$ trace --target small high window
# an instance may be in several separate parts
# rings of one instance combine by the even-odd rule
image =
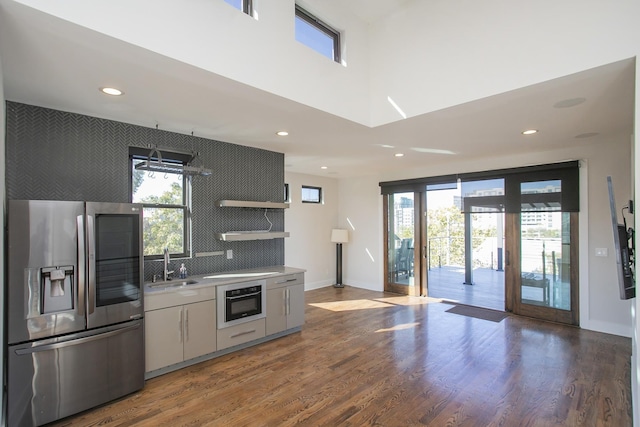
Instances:
[[[301,201],[304,203],[321,203],[322,199],[322,188],[319,187],[307,186],[302,185],[302,190]]]
[[[239,10],[240,10],[249,15],[252,15],[253,12],[252,7],[252,0],[223,0],[228,4],[229,4]]]
[[[340,47],[340,33],[297,5],[295,6],[295,34],[296,40],[310,47],[325,56],[337,62],[341,62]]]

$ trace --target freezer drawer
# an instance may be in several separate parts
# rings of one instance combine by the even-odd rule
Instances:
[[[99,405],[123,396],[142,388],[144,384],[144,355],[143,320],[134,321],[60,338],[10,346],[8,353],[8,426],[39,426]]]

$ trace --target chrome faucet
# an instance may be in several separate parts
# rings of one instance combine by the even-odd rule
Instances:
[[[164,250],[164,264],[163,275],[164,281],[168,281],[170,277],[174,272],[173,270],[171,271],[168,270],[170,261],[169,251],[167,247]]]

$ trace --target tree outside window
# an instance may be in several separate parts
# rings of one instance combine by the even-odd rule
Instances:
[[[143,161],[139,159],[132,159],[132,202],[143,204],[143,229],[144,255],[146,259],[161,258],[166,247],[172,256],[189,256],[188,231],[189,208],[187,201],[188,180],[185,176],[178,174],[152,172],[135,169],[135,165]]]

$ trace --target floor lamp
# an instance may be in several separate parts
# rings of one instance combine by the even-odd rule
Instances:
[[[336,282],[333,287],[339,288],[343,288],[344,286],[342,283],[342,243],[347,243],[349,239],[348,230],[344,229],[333,229],[331,236],[331,241],[336,243],[337,251],[337,259]]]

